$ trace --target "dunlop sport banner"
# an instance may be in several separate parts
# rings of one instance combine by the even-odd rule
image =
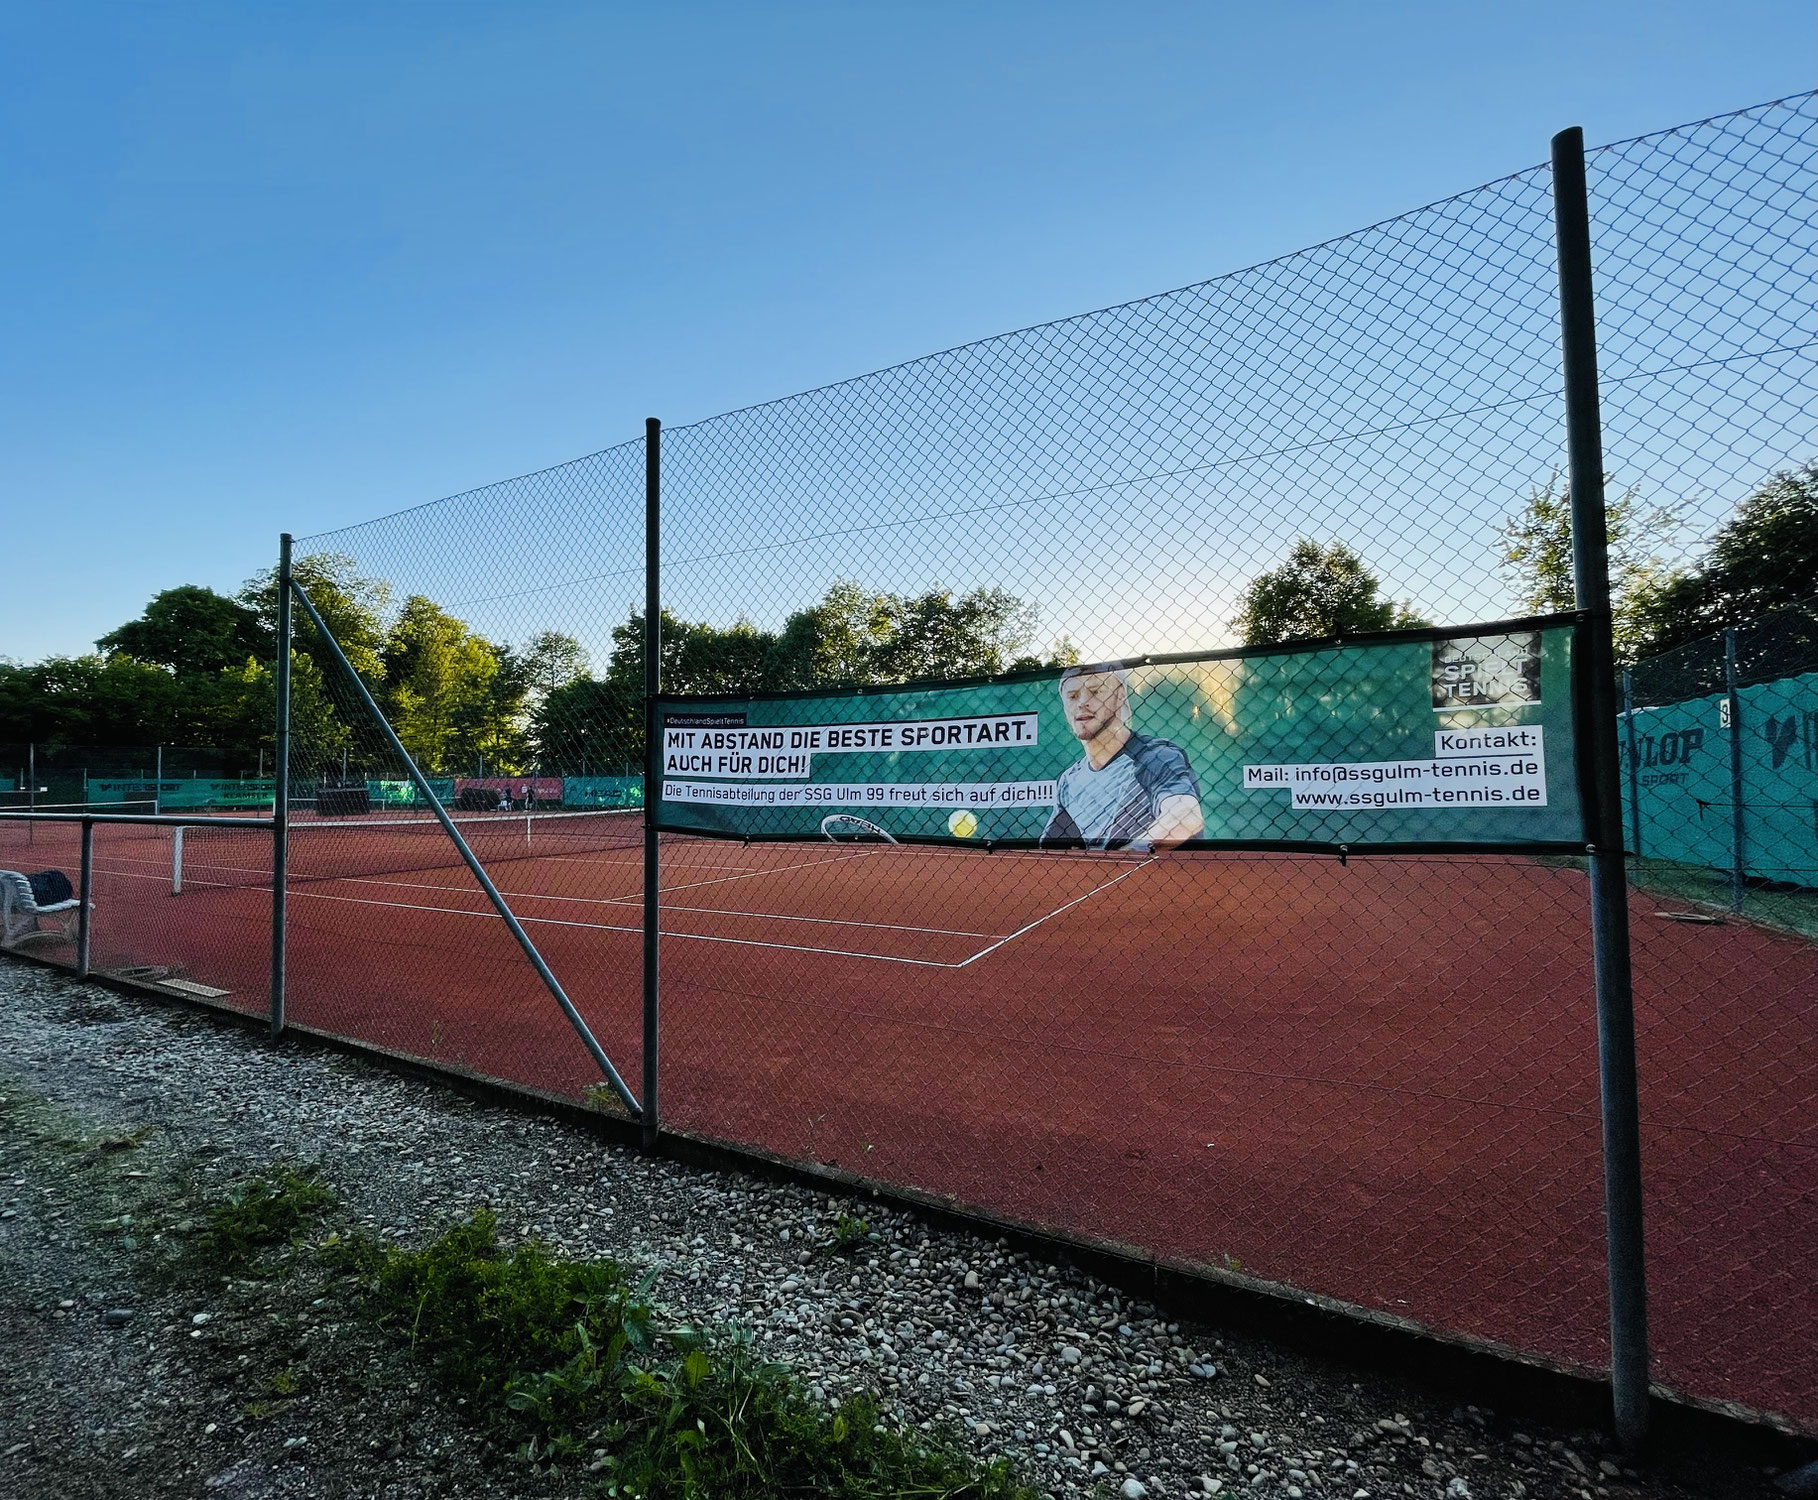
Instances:
[[[740,698],[660,698],[661,769],[660,827],[755,837],[860,836],[1002,842],[1070,848],[1165,848],[1234,842],[1344,844],[1581,844],[1584,837],[1573,763],[1572,625],[1550,619],[1388,635],[1304,650],[1273,649],[1063,669],[988,681]]]
[[[1728,695],[1718,694],[1635,710],[1618,731],[1624,762],[1623,790],[1629,842],[1640,856],[1727,871],[1738,862],[1749,876],[1810,887],[1818,881],[1818,674],[1808,673],[1745,686],[1739,689],[1742,847],[1736,850],[1735,783]]]

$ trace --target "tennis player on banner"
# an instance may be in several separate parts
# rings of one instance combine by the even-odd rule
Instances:
[[[1059,777],[1056,809],[1041,837],[1043,842],[1080,842],[1093,849],[1127,848],[1166,851],[1202,833],[1204,826],[1197,781],[1184,751],[1171,741],[1138,733],[1131,728],[1129,680],[1125,669],[1081,665],[1064,671],[1058,684],[1069,728],[1083,744],[1085,754]]]

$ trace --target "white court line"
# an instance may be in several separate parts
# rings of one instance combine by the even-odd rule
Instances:
[[[864,858],[877,851],[868,850],[858,853],[789,865],[748,870],[743,874],[726,876],[662,887],[662,894],[740,880],[768,874],[777,874]],[[831,919],[789,916],[773,913],[729,912],[724,914],[788,921],[806,921],[940,935],[990,937],[996,934],[919,927],[903,924],[862,923]],[[327,876],[318,878],[347,883],[366,884],[407,889],[435,890],[466,896],[485,897],[481,891],[432,884],[388,880],[377,877]],[[507,899],[530,900],[559,900],[591,904],[634,905],[642,901],[641,893],[615,898],[586,898],[544,895],[526,892],[503,892]],[[723,911],[724,909],[685,907],[666,903],[666,909],[707,913]],[[206,865],[197,868],[240,870],[245,867]],[[222,882],[197,881],[193,883],[225,886]],[[162,864],[158,864],[160,874],[141,878],[162,878]],[[710,866],[710,868],[740,868],[735,866]],[[309,894],[294,887],[293,893]],[[245,873],[264,873],[247,868]],[[411,907],[406,909],[440,909]]]
[[[1153,855],[1080,896],[1048,912],[961,961],[940,961],[811,946],[665,930],[660,935],[675,939],[867,959],[918,966],[954,969],[964,968],[994,952],[1019,937],[1125,879],[1153,861]],[[495,920],[497,911],[468,911],[421,904],[382,901],[360,896],[335,896],[322,892],[292,889],[291,895],[339,902]],[[521,922],[581,929],[631,933],[643,928],[520,915]],[[164,877],[128,871],[107,871],[126,878],[159,879]],[[270,887],[226,887],[224,883],[200,881],[196,884],[270,892]],[[895,930],[936,934],[936,929],[899,928]],[[810,866],[782,867],[787,870],[842,861],[812,861]],[[738,914],[774,920],[774,914]],[[718,909],[671,908],[717,912]]]
[[[962,967],[960,963],[838,949],[664,930],[660,936],[672,939],[729,944],[942,968]],[[316,891],[292,889],[290,896],[429,913],[498,920],[497,910],[471,911],[422,904],[384,901],[362,896],[338,896]],[[644,930],[640,927],[518,915],[520,923],[613,932],[634,933]],[[220,882],[196,881],[196,885],[270,893],[270,887],[230,886]],[[102,872],[121,878],[159,879],[163,877],[138,872],[109,870]]]
[[[661,909],[669,911],[756,918],[773,921],[796,922],[978,938],[996,938],[1001,934],[968,930],[931,928],[922,926],[730,909],[690,906],[664,901]],[[594,898],[523,891],[502,891],[507,900],[547,901],[606,906],[641,905],[642,894],[608,898]],[[371,885],[483,897],[484,893],[476,889],[380,879],[372,877],[339,877],[341,883]]]
[[[963,966],[958,963],[748,939],[743,939],[665,930],[660,935],[665,938],[718,943],[873,960],[939,968],[955,968]],[[330,895],[312,891],[292,891],[290,895],[308,898],[469,917],[498,919],[496,911],[474,912],[396,902],[373,901],[369,898]],[[628,933],[642,932],[642,926],[623,926],[519,915],[520,923]]]
[[[1081,896],[1070,901],[997,941],[953,967],[962,968],[984,957],[1018,937],[1132,875],[1152,861],[1152,856]]]
[[[767,874],[782,873],[863,857],[863,855],[847,855],[832,859],[810,861],[793,865],[759,868],[735,866],[707,866],[719,869],[740,869],[743,873],[659,887],[661,895],[721,883],[728,883]],[[461,888],[392,881],[380,877],[331,876],[318,878],[342,880],[351,883],[403,886],[409,888],[450,890],[459,892]],[[639,904],[642,900],[642,892],[614,898],[587,898],[544,896],[533,893],[507,893],[527,899],[583,900],[604,902],[610,904]],[[981,936],[988,934],[967,934]]]

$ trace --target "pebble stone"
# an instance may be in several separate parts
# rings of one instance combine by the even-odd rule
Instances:
[[[906,1212],[840,1191],[695,1168],[610,1145],[577,1126],[480,1104],[358,1060],[298,1047],[274,1049],[251,1034],[0,959],[0,1090],[113,1110],[112,1126],[144,1129],[208,1181],[223,1182],[278,1158],[319,1163],[354,1224],[406,1243],[487,1206],[512,1235],[536,1235],[569,1256],[610,1256],[657,1275],[653,1294],[674,1318],[746,1329],[765,1355],[791,1366],[819,1401],[873,1390],[893,1422],[957,1433],[983,1457],[1012,1453],[1044,1494],[1066,1500],[1115,1492],[1125,1497],[1248,1494],[1260,1497],[1409,1495],[1424,1500],[1519,1497],[1612,1500],[1641,1491],[1598,1472],[1599,1435],[1524,1426],[1521,1442],[1504,1418],[1344,1367],[1325,1367],[1257,1339],[1176,1321],[1141,1297],[1017,1251],[1001,1240],[933,1228]],[[226,1312],[192,1303],[182,1315],[185,1351],[208,1349]],[[406,1477],[436,1466],[394,1442],[370,1460]],[[302,1431],[285,1434],[285,1463],[308,1464],[319,1446]],[[239,1441],[247,1425],[235,1412],[203,1412],[221,1428],[207,1442]],[[91,1300],[108,1328],[125,1328],[135,1309]],[[0,1187],[0,1206],[26,1211],[26,1186]],[[1648,1494],[1680,1494],[1657,1472]],[[0,1468],[0,1493],[51,1493],[20,1490]],[[239,1474],[224,1451],[213,1477]],[[472,1441],[471,1429],[455,1427],[447,1441]],[[847,1244],[853,1219],[867,1222],[858,1240]],[[239,1478],[208,1486],[241,1493]],[[57,1286],[42,1306],[70,1299]]]

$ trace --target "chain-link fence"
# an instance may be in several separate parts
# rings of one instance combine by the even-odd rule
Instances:
[[[643,1068],[644,801],[660,826],[663,1123],[944,1197],[1003,1216],[1297,1289],[1589,1369],[1609,1363],[1592,953],[1575,762],[1574,625],[1551,175],[1535,168],[1307,251],[1179,291],[1008,335],[662,434],[661,707],[646,702],[644,442],[300,543],[296,575],[386,723],[305,619],[295,659],[288,993],[294,1021],[538,1087],[607,1099],[589,1039],[630,1079]],[[1617,644],[1629,655],[1755,616],[1718,568],[1759,496],[1811,460],[1813,99],[1808,95],[1590,153]],[[1632,918],[1656,1379],[1818,1425],[1814,1079],[1812,936],[1752,906],[1767,871],[1744,867],[1744,908],[1701,924],[1712,895],[1660,884],[1661,848],[1643,843]],[[270,854],[223,832],[184,893],[221,923],[252,922]],[[432,814],[444,803],[579,1013],[565,1017]],[[1647,730],[1649,663],[1635,669],[1619,739]],[[681,761],[647,776],[652,727]],[[1448,733],[1476,770],[1437,770]]]
[[[1818,942],[1818,807],[1814,723],[1818,715],[1818,612],[1808,603],[1735,624],[1638,663],[1629,674],[1621,732],[1631,879],[1645,1158],[1657,1177],[1650,1198],[1649,1246],[1662,1365],[1685,1349],[1704,1349],[1740,1392],[1746,1366],[1796,1391],[1814,1368],[1810,1324],[1791,1310],[1805,1306],[1818,1231],[1810,1195],[1814,1161],[1814,944]],[[1770,1307],[1793,1322],[1780,1336],[1751,1344],[1736,1335]],[[1671,1268],[1694,1262],[1704,1267],[1698,1296]]]
[[[270,746],[123,745],[29,742],[0,746],[0,812],[45,814],[35,822],[0,821],[0,867],[28,875],[54,871],[73,882],[82,859],[79,815],[194,818],[214,823],[225,817],[268,815],[273,803],[273,752]],[[268,903],[224,920],[200,917],[194,906],[170,899],[184,892],[185,837],[172,826],[101,821],[92,828],[93,969],[176,988],[177,992],[255,1012],[267,1005],[269,961]],[[76,918],[66,911],[44,921],[19,913],[6,922],[8,944],[45,956],[75,960]],[[261,879],[267,893],[270,885],[269,836],[259,848]]]

